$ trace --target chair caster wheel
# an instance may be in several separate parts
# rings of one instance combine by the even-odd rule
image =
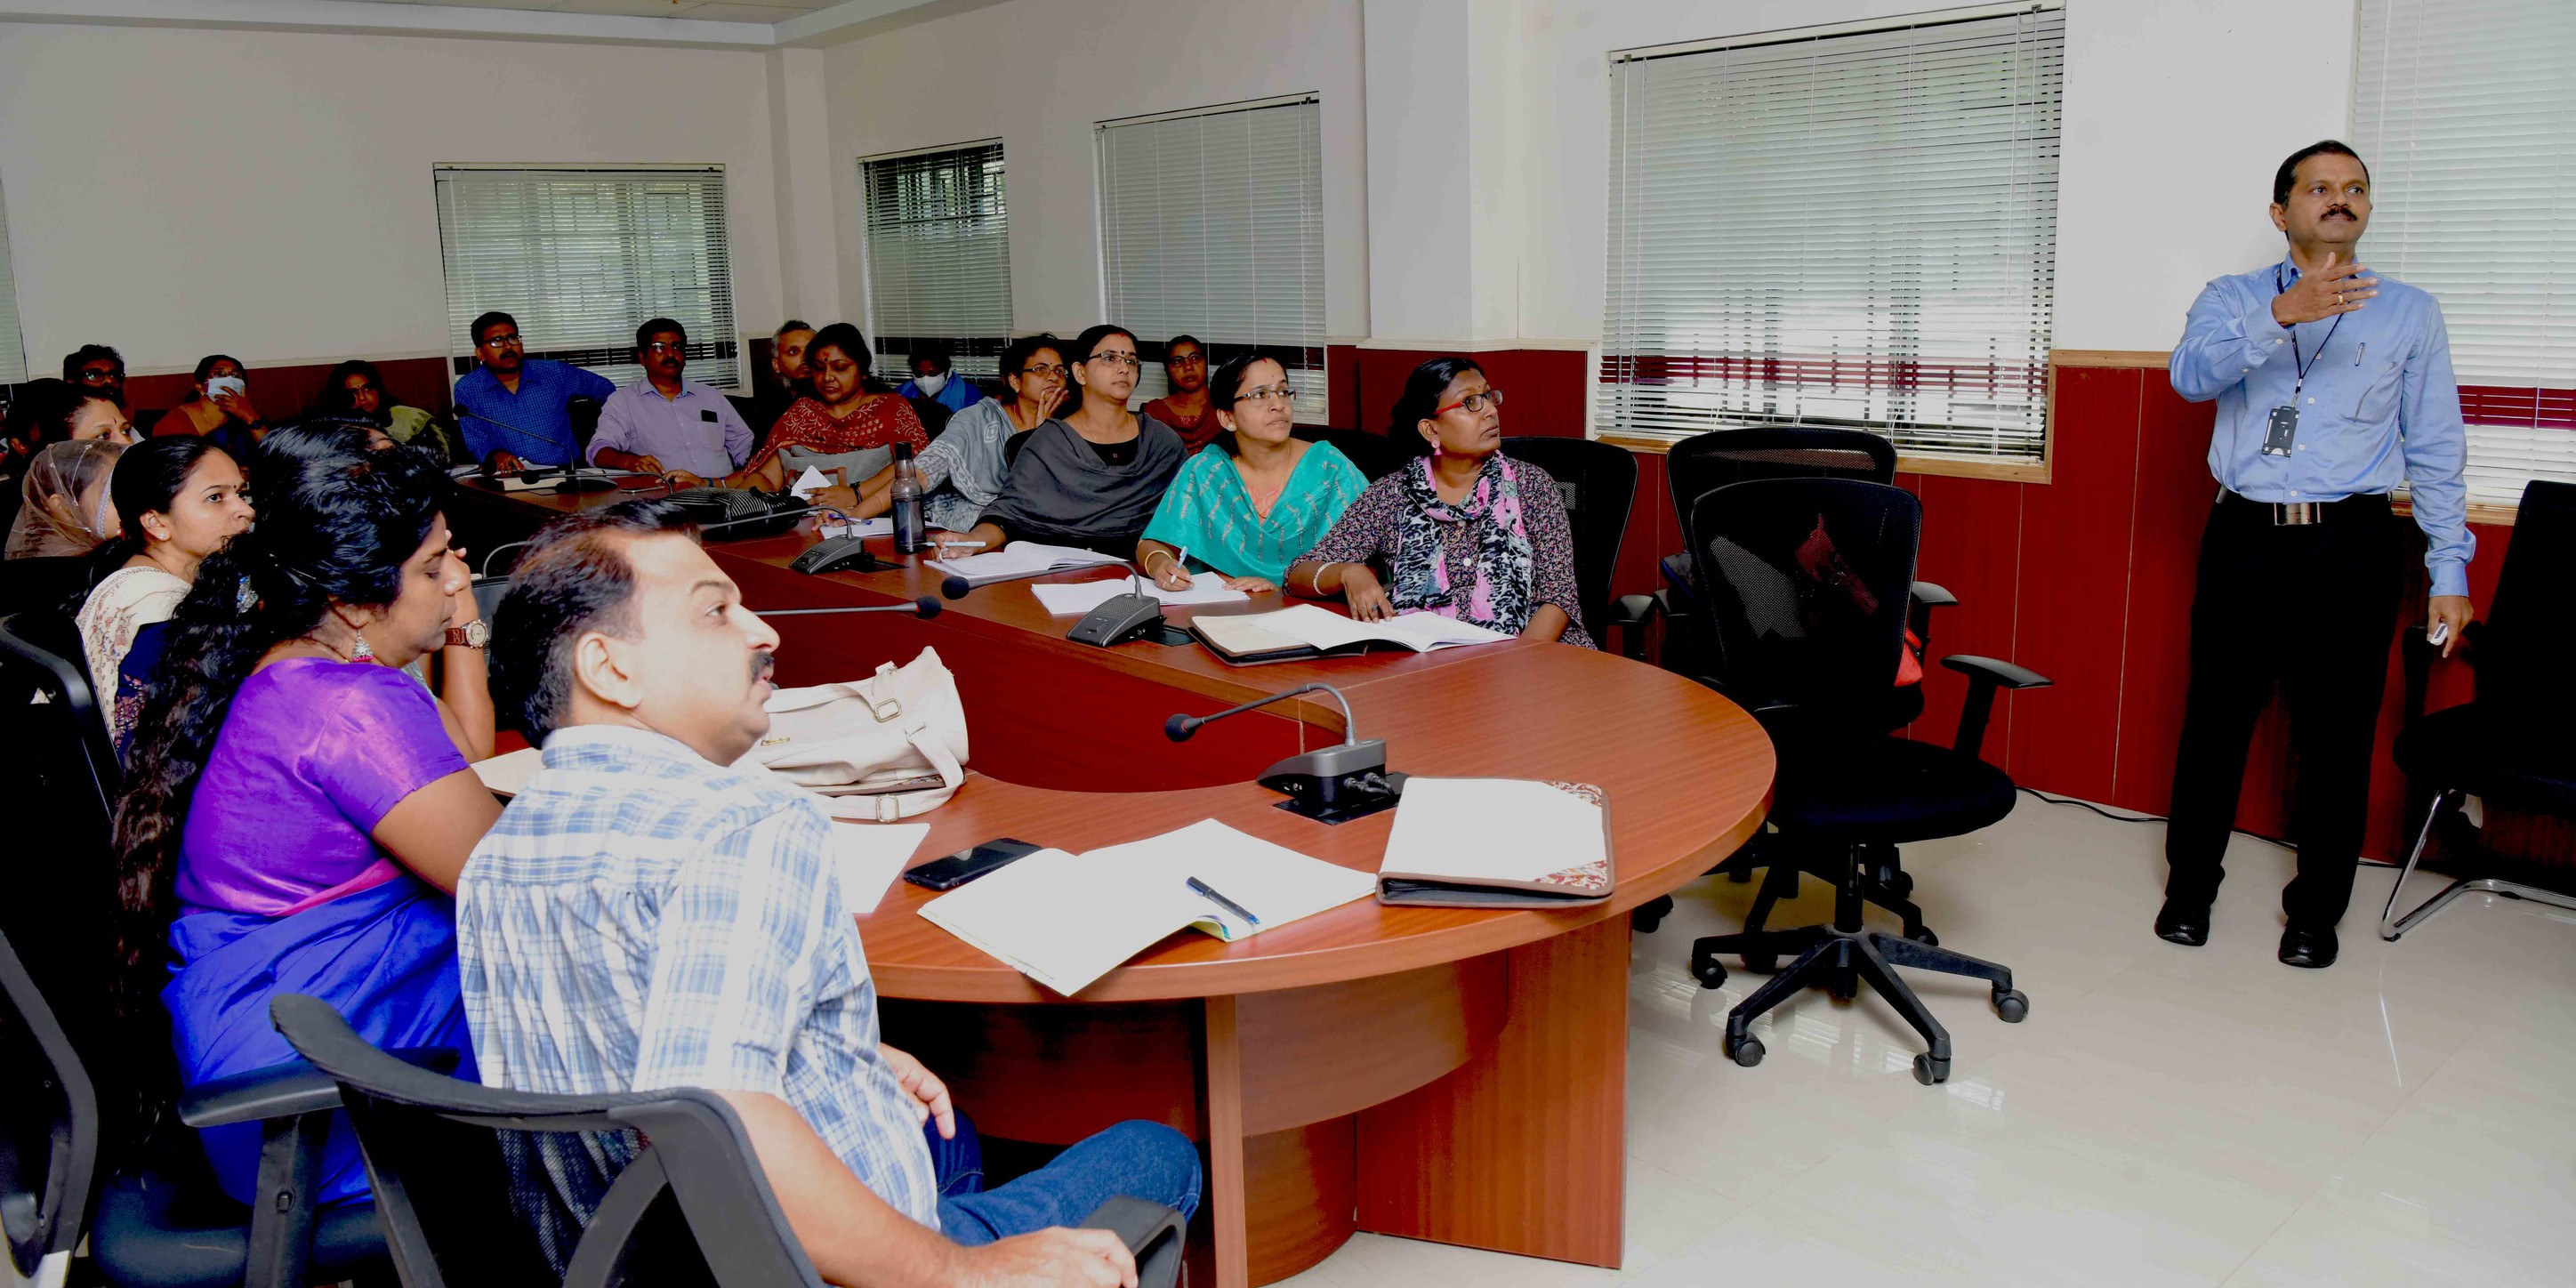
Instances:
[[[1889,884],[1891,891],[1899,898],[1909,898],[1914,888],[1914,881],[1909,873],[1897,872]]]
[[[1830,997],[1837,1002],[1849,1003],[1855,998],[1860,988],[1856,975],[1838,971],[1827,981],[1827,990]]]
[[[1632,932],[1640,934],[1652,934],[1656,932],[1669,909],[1656,909],[1648,905],[1632,910],[1631,919]]]
[[[1996,989],[1992,995],[1992,1002],[1999,1018],[2008,1023],[2018,1023],[2026,1018],[2029,1008],[2028,996],[2017,990],[2007,989]]]
[[[1766,1053],[1763,1043],[1757,1038],[1747,1035],[1741,1038],[1729,1037],[1726,1042],[1726,1054],[1741,1067],[1750,1068],[1760,1064]]]
[[[1925,926],[1907,935],[1908,939],[1929,947],[1936,947],[1940,944],[1937,935]]]
[[[1764,954],[1745,954],[1741,959],[1746,970],[1767,975],[1776,969],[1777,961],[1775,956]]]
[[[1916,1055],[1913,1062],[1913,1072],[1917,1081],[1923,1085],[1930,1086],[1946,1081],[1950,1071],[1950,1059],[1937,1059],[1928,1053]]]
[[[1730,869],[1727,876],[1730,883],[1742,884],[1751,882],[1752,873],[1750,869],[1742,868]]]
[[[1701,957],[1695,954],[1691,967],[1691,973],[1703,990],[1712,990],[1722,987],[1728,976],[1727,969],[1712,955]]]

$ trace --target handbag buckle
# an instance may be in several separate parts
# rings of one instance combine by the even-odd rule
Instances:
[[[863,696],[875,721],[881,724],[900,718],[903,710],[900,700],[895,698],[879,698],[872,692]],[[890,663],[882,663],[872,678],[876,690],[882,691],[897,669]]]

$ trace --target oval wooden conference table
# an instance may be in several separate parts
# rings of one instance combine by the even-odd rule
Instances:
[[[1577,911],[1388,908],[1366,899],[1231,944],[1183,931],[1067,1000],[917,916],[930,892],[899,881],[859,923],[892,1043],[920,1054],[988,1136],[1062,1146],[1127,1117],[1167,1122],[1207,1144],[1210,1176],[1194,1260],[1224,1288],[1272,1282],[1317,1263],[1358,1229],[1615,1268],[1622,1261],[1629,909],[1695,877],[1742,844],[1765,816],[1775,766],[1768,738],[1739,707],[1677,675],[1618,657],[1551,642],[1231,667],[1201,647],[1139,642],[1104,650],[1071,642],[1021,581],[981,587],[928,621],[897,614],[776,617],[780,684],[853,680],[931,646],[955,673],[969,712],[973,778],[951,803],[920,819],[932,826],[916,862],[1005,836],[1076,852],[1151,836],[1210,818],[1316,858],[1374,872],[1394,814],[1329,826],[1275,808],[1283,797],[1250,781],[1274,759],[1342,739],[1340,711],[1303,698],[1208,725],[1186,744],[1164,738],[1167,715],[1206,713],[1317,679],[1343,689],[1362,736],[1386,739],[1392,771],[1582,781],[1607,790],[1618,883],[1612,900]],[[807,576],[785,566],[814,539],[810,522],[793,535],[708,545],[754,609],[863,606],[937,595],[942,574],[873,542],[895,570]],[[469,484],[450,518],[475,543],[517,539],[549,516],[616,500],[619,494],[499,496]],[[1276,594],[1198,612],[1271,610]],[[1099,568],[1050,580],[1097,580]]]

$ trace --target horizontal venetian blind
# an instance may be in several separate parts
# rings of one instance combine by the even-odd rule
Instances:
[[[2555,0],[2362,0],[2355,89],[2355,142],[2372,172],[2374,209],[2362,254],[2368,264],[2436,296],[2445,317],[2468,430],[2467,480],[2472,500],[2510,506],[2532,478],[2576,482],[2576,270],[2564,258],[2576,216],[2576,5]]]
[[[1098,126],[1105,290],[1108,320],[1134,329],[1148,358],[1135,397],[1148,400],[1166,392],[1160,344],[1178,334],[1194,335],[1206,346],[1212,366],[1253,347],[1282,357],[1298,392],[1293,411],[1299,423],[1323,424],[1327,414],[1324,354],[1324,289],[1319,102],[1307,95],[1291,101],[1232,106]]]
[[[470,320],[489,310],[514,316],[530,357],[570,362],[624,384],[643,376],[633,357],[634,329],[653,316],[674,318],[688,331],[689,378],[724,388],[743,388],[733,305],[724,173],[721,167],[677,169],[496,169],[438,167],[435,177],[453,356],[471,355]]]
[[[14,277],[5,211],[5,190],[0,190],[0,386],[22,384],[29,378],[16,298]]]
[[[955,371],[988,378],[998,373],[998,355],[1010,338],[1013,321],[1003,145],[995,141],[958,148],[862,161],[872,332],[875,349],[890,360],[877,364],[887,376],[900,382],[909,354],[923,338],[944,341],[951,347]]]
[[[1604,429],[1673,439],[1729,425],[1808,424],[1862,428],[1888,435],[1906,454],[2035,463],[2044,459],[2064,33],[2062,13],[2037,10],[1982,17],[1934,15],[1890,29],[1765,37],[1720,47],[1623,55],[1615,62],[1608,275],[1597,423]]]

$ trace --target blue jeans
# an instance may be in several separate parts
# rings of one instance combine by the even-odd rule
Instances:
[[[974,1246],[1051,1227],[1077,1227],[1108,1198],[1128,1196],[1171,1207],[1190,1218],[1200,1199],[1201,1175],[1196,1149],[1187,1137],[1164,1125],[1137,1120],[1118,1123],[1070,1147],[1041,1168],[990,1191],[984,1189],[980,1140],[970,1120],[961,1112],[955,1116],[956,1138],[941,1140],[934,1120],[925,1129],[941,1193],[939,1216],[942,1233],[958,1244]]]

